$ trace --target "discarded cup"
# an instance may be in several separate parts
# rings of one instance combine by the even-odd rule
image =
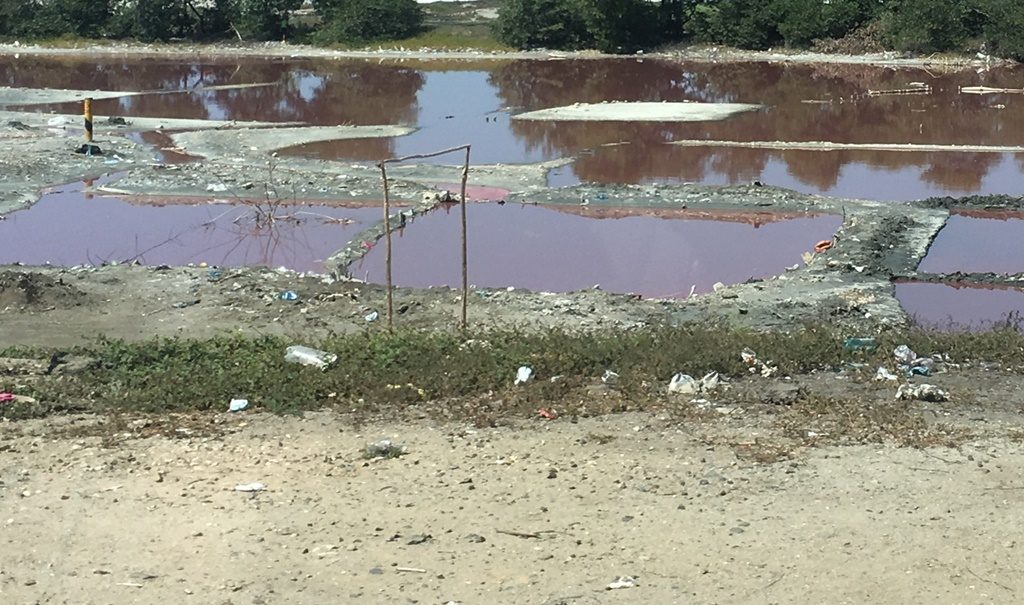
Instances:
[[[303,346],[295,345],[287,348],[284,358],[286,362],[297,363],[304,365],[314,366],[324,370],[330,365],[337,361],[337,355],[332,353]]]
[[[532,378],[533,372],[532,368],[528,366],[521,366],[517,371],[516,377],[514,383],[515,387],[526,383]]]
[[[243,410],[247,408],[250,402],[246,399],[232,399],[229,404],[228,412],[238,412]]]
[[[741,353],[741,357],[744,363],[745,363],[749,366],[754,366],[757,362],[757,355],[753,350],[749,348],[745,348]]]
[[[376,311],[372,311],[364,317],[365,321],[369,323],[374,322],[379,318],[379,313]]]

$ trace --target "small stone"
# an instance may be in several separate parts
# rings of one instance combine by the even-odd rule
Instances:
[[[482,536],[474,533],[472,533],[465,536],[465,541],[472,543],[482,543],[487,540]]]

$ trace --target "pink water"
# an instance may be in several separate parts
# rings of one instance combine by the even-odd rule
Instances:
[[[968,214],[953,214],[933,242],[928,253],[919,266],[919,271],[928,273],[987,272],[1009,274],[1024,273],[1024,220],[1020,213],[979,211]]]
[[[323,271],[322,261],[344,246],[351,237],[382,217],[382,210],[373,207],[349,208],[334,206],[290,205],[277,208],[272,222],[258,220],[256,211],[250,207],[225,203],[175,204],[164,200],[162,205],[135,203],[108,197],[88,196],[78,190],[50,192],[29,209],[12,213],[0,222],[0,264],[19,262],[32,265],[51,264],[63,266],[137,261],[149,265],[181,265],[204,262],[219,266],[285,266],[292,269]]]
[[[648,297],[686,297],[694,285],[697,292],[709,292],[716,281],[729,284],[783,273],[786,267],[802,263],[800,253],[811,250],[816,241],[830,238],[842,222],[840,217],[828,215],[777,220],[746,214],[722,214],[719,220],[627,216],[622,218],[593,218],[546,207],[481,203],[468,206],[469,244],[469,280],[474,285],[487,288],[511,286],[539,291],[569,291],[589,288],[597,284],[607,291],[641,294]],[[396,285],[417,287],[455,286],[461,283],[459,210],[454,206],[421,216],[395,235],[393,274]],[[380,283],[383,279],[385,247],[378,245],[363,260],[352,264],[351,275]]]
[[[1024,193],[1024,154],[988,153],[870,151],[809,152],[674,146],[666,144],[681,139],[828,141],[843,143],[912,143],[1016,146],[1024,129],[1024,95],[972,95],[959,92],[965,86],[1019,88],[1024,67],[950,73],[860,65],[787,65],[767,63],[692,63],[632,58],[548,61],[323,61],[287,59],[179,60],[128,58],[96,59],[25,57],[0,64],[0,83],[13,86],[91,88],[157,92],[95,102],[97,114],[240,120],[297,121],[328,125],[397,123],[417,126],[416,133],[399,138],[318,143],[291,149],[289,153],[350,161],[375,161],[387,156],[426,152],[464,143],[473,144],[473,163],[525,163],[575,155],[577,161],[558,176],[559,183],[588,182],[644,183],[663,182],[742,183],[755,180],[812,193],[889,200],[983,193]],[[575,103],[613,101],[687,101],[760,103],[765,109],[707,123],[527,122],[510,119],[514,113]],[[868,96],[869,89],[904,89],[913,81],[931,85],[931,94]],[[77,103],[32,108],[78,113]],[[212,91],[207,87],[251,83],[271,85]]]
[[[919,326],[942,328],[960,328],[972,330],[980,330],[1006,324],[1008,318],[1020,318],[1024,313],[1024,289],[977,284],[913,283],[896,283],[895,289],[897,297],[904,309]]]

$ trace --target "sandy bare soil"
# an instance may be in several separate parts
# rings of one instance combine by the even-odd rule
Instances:
[[[326,411],[295,418],[245,414],[115,421],[90,417],[55,418],[4,425],[0,438],[0,598],[5,603],[482,603],[587,604],[610,603],[1010,603],[1024,590],[1024,534],[1017,520],[1023,490],[1024,454],[1019,441],[996,435],[979,437],[956,448],[902,449],[880,444],[804,449],[777,463],[759,464],[743,452],[766,432],[758,417],[730,416],[707,422],[680,422],[667,415],[627,414],[594,419],[519,422],[486,429],[421,421],[358,425]],[[388,438],[405,447],[408,454],[394,459],[363,459],[365,445]],[[621,576],[633,577],[636,586],[607,590]],[[235,486],[261,482],[265,491],[241,492]]]

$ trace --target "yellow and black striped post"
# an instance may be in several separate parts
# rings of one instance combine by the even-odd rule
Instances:
[[[83,111],[85,130],[85,137],[86,143],[93,143],[93,124],[92,101],[91,97],[84,100],[84,107]]]

